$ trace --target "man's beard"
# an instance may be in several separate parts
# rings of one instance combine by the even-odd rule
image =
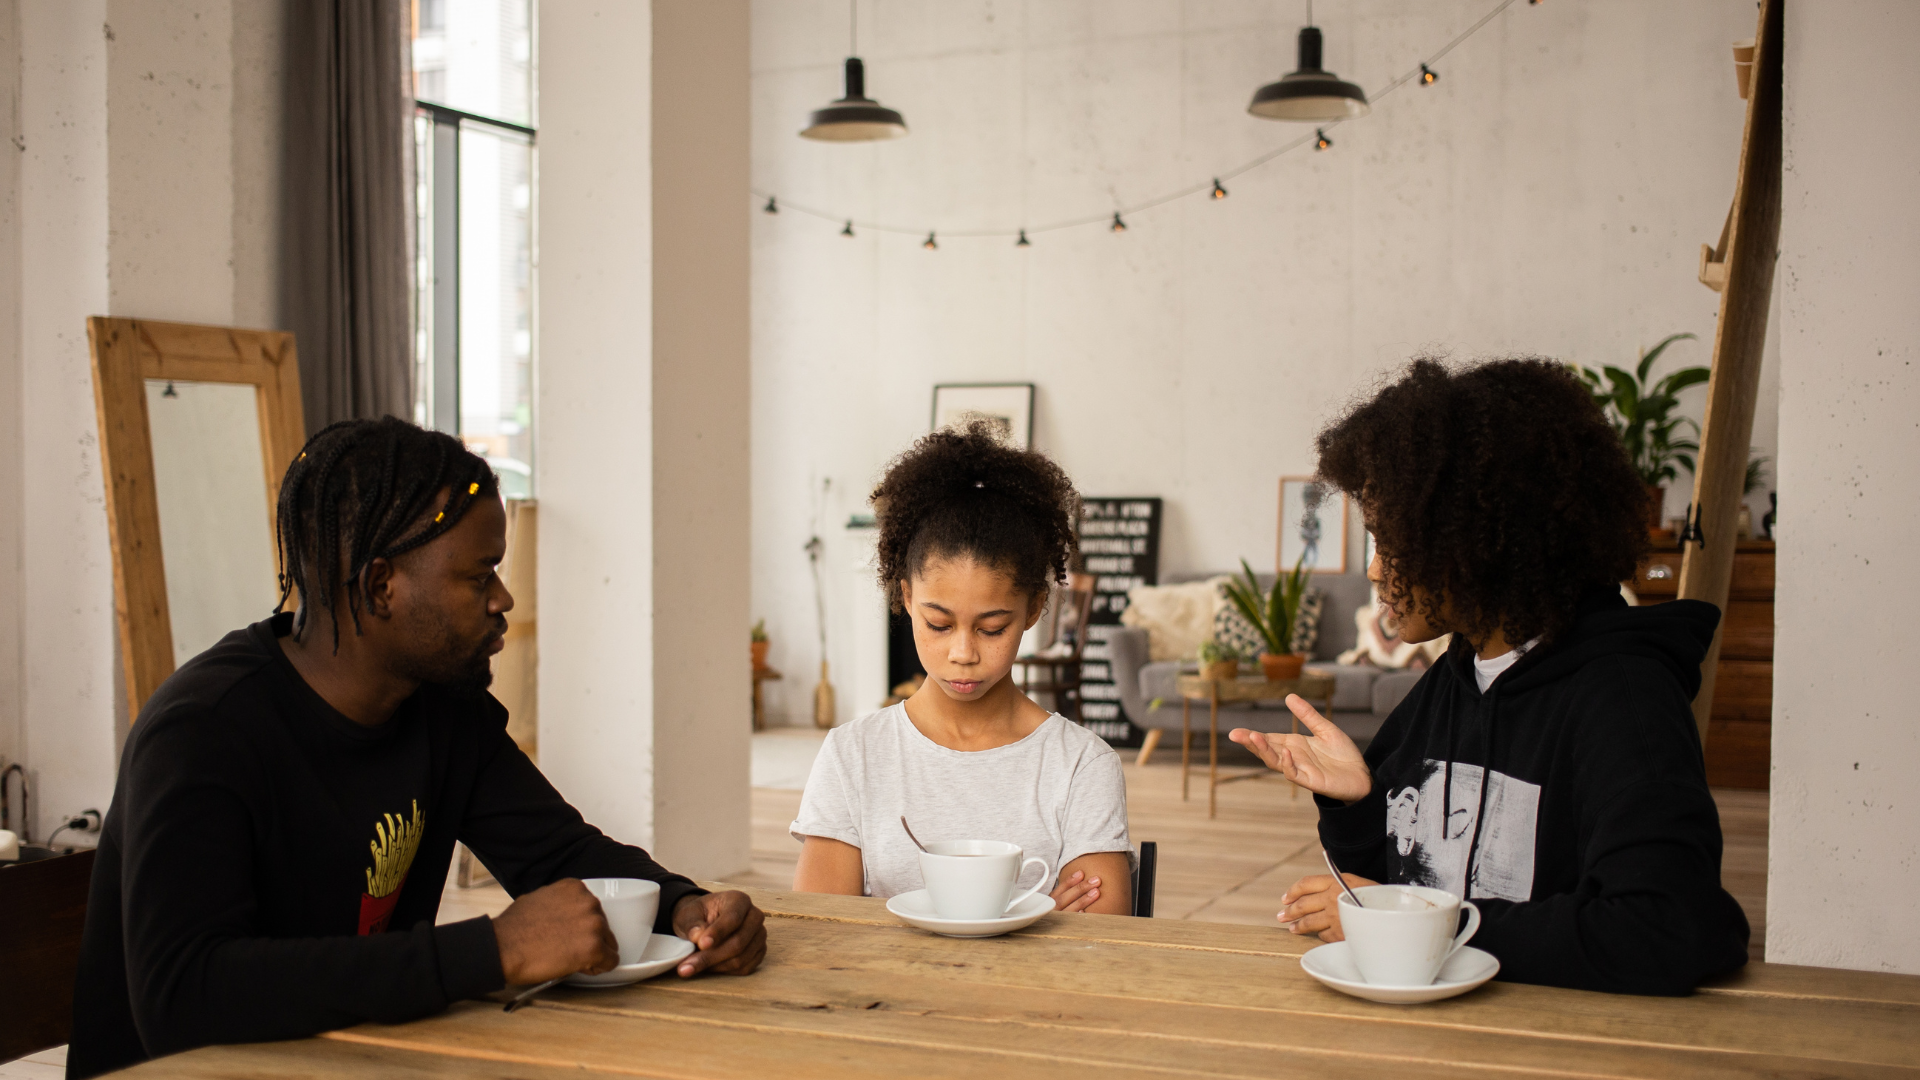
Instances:
[[[477,699],[485,693],[493,680],[490,660],[493,645],[505,632],[505,620],[502,616],[498,621],[497,632],[489,635],[474,648],[462,653],[450,627],[443,622],[438,624],[432,637],[440,647],[431,658],[423,658],[409,674],[420,682],[439,686],[458,697]]]

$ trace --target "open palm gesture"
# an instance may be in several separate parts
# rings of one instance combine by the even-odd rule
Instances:
[[[1265,733],[1236,727],[1228,737],[1253,751],[1267,766],[1282,773],[1290,781],[1313,792],[1349,803],[1363,799],[1371,789],[1371,775],[1359,749],[1343,731],[1326,719],[1298,695],[1288,695],[1285,703],[1310,734]]]

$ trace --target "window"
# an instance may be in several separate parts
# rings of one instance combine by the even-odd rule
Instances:
[[[531,497],[534,417],[532,190],[536,133],[531,118],[531,0],[415,0],[413,11],[417,257],[414,282],[415,420],[456,435],[493,465],[507,497]]]

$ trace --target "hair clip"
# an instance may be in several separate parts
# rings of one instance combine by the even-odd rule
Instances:
[[[471,495],[477,494],[480,485],[476,482],[470,483],[468,494]]]
[[[439,523],[444,517],[444,511],[436,514],[434,521],[435,523]]]

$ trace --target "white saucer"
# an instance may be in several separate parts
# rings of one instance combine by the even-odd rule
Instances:
[[[694,943],[673,935],[650,934],[649,941],[640,961],[616,967],[598,975],[574,974],[563,980],[570,986],[607,988],[632,984],[666,972],[695,951]]]
[[[1301,968],[1324,985],[1356,997],[1383,1003],[1408,1004],[1436,1001],[1467,993],[1493,978],[1500,969],[1499,961],[1488,953],[1470,946],[1462,948],[1446,961],[1434,983],[1424,986],[1380,986],[1367,983],[1359,973],[1347,943],[1343,941],[1318,946],[1300,958]]]
[[[889,899],[886,905],[888,910],[911,925],[945,936],[960,938],[981,938],[1002,935],[1030,925],[1054,910],[1054,902],[1046,893],[1038,893],[1026,898],[1002,918],[981,920],[952,920],[939,917],[934,910],[927,892],[923,889],[899,894]]]

